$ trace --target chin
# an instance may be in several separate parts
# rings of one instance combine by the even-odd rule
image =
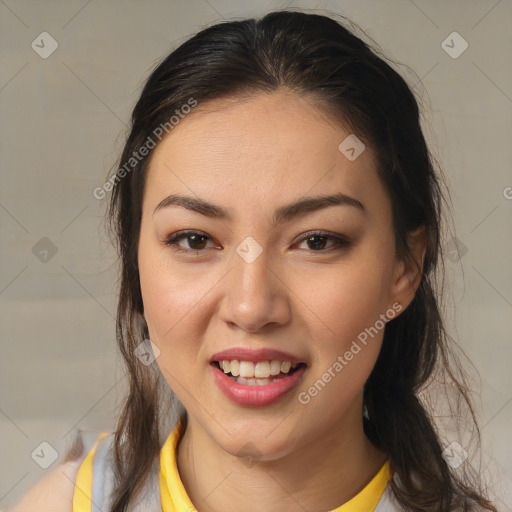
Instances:
[[[238,458],[248,465],[252,465],[258,462],[279,460],[292,452],[295,446],[295,440],[285,433],[274,431],[271,436],[262,435],[262,429],[260,428],[253,432],[249,428],[238,436],[230,436],[227,434],[219,444],[227,453]]]

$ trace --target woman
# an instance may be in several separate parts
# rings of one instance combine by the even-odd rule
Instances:
[[[112,190],[109,215],[118,245],[122,268],[117,327],[119,344],[130,378],[130,390],[114,433],[80,437],[65,462],[45,481],[46,488],[65,494],[51,510],[145,510],[217,512],[252,511],[408,511],[497,510],[486,498],[467,460],[466,445],[441,442],[423,394],[435,376],[467,404],[470,418],[474,419],[462,376],[451,365],[449,338],[444,329],[436,280],[440,251],[443,193],[420,127],[418,104],[406,82],[381,58],[342,24],[323,16],[281,10],[260,19],[222,23],[203,30],[172,52],[152,73],[133,112],[131,129],[117,171],[97,193]],[[49,504],[39,497],[38,511]]]

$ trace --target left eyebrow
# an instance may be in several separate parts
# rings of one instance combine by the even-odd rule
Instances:
[[[293,203],[281,207],[276,210],[273,219],[273,223],[276,224],[289,221],[297,217],[306,215],[331,206],[347,206],[354,207],[364,214],[366,214],[366,209],[362,202],[356,199],[341,193],[330,195],[303,198]]]
[[[310,197],[306,197],[294,202],[276,209],[273,218],[273,224],[280,224],[305,215],[333,206],[349,206],[357,209],[364,214],[368,213],[362,202],[354,198],[341,193],[338,194]],[[172,194],[162,200],[155,209],[153,215],[158,211],[164,208],[176,205],[212,218],[231,221],[233,217],[228,209],[196,197]]]

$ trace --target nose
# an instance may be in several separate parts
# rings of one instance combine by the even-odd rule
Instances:
[[[259,332],[269,324],[285,325],[291,318],[289,295],[289,290],[284,282],[283,276],[280,276],[278,266],[270,267],[267,251],[265,249],[254,261],[248,262],[237,254],[233,255],[233,267],[223,282],[224,294],[219,314],[222,320],[229,324],[237,326],[247,332]]]

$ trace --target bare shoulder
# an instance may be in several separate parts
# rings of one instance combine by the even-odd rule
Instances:
[[[75,481],[79,465],[79,461],[68,461],[60,464],[43,477],[36,485],[29,490],[10,512],[71,512],[73,499]]]
[[[73,507],[73,499],[75,484],[79,468],[96,438],[96,434],[85,434],[79,430],[75,434],[72,444],[61,462],[34,485],[9,512],[71,512]]]

